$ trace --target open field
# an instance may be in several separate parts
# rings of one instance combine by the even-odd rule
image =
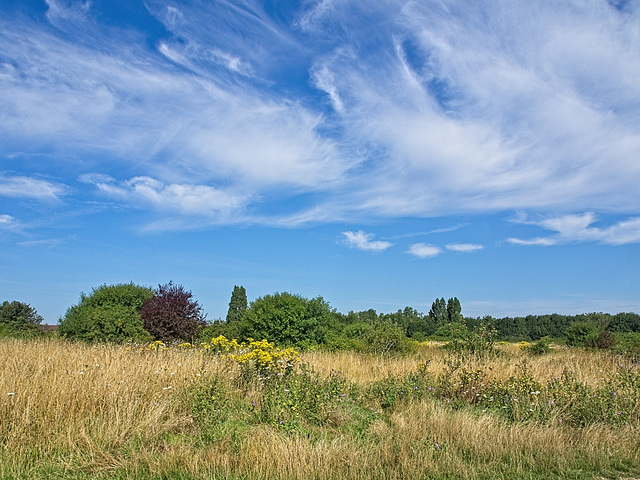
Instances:
[[[640,478],[640,371],[634,361],[598,352],[559,348],[546,355],[530,356],[515,345],[501,345],[501,356],[467,359],[463,364],[436,344],[422,345],[414,355],[403,357],[378,357],[342,352],[303,352],[299,368],[271,376],[220,356],[189,348],[154,349],[108,345],[87,345],[55,340],[25,341],[0,339],[0,478],[267,479],[349,479],[372,478],[389,479]]]

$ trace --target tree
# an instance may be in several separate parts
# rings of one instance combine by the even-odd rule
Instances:
[[[462,322],[463,318],[461,312],[461,305],[457,297],[453,297],[448,300],[446,308],[448,321],[453,323],[454,322]]]
[[[226,321],[229,324],[235,322],[239,322],[242,318],[247,309],[247,297],[245,288],[242,286],[234,286],[234,287],[229,305],[229,309],[227,314]]]
[[[432,304],[432,306],[428,314],[433,320],[437,328],[445,325],[449,321],[448,318],[447,306],[444,297],[440,299],[436,299]]]
[[[40,327],[43,317],[38,314],[36,310],[29,305],[18,301],[4,301],[0,307],[0,334],[5,334],[13,336],[34,336],[41,332]]]
[[[140,312],[144,327],[156,340],[167,341],[193,341],[204,327],[206,323],[202,310],[197,301],[192,300],[192,293],[184,290],[183,286],[170,282],[164,285],[159,285],[153,296],[145,301]]]
[[[247,310],[242,321],[244,337],[259,340],[266,339],[281,346],[292,346],[303,348],[323,343],[334,320],[334,316],[328,303],[321,296],[311,300],[289,293],[285,292],[264,296],[253,301]]]
[[[90,295],[81,294],[79,303],[69,308],[59,323],[58,333],[63,337],[91,342],[95,341],[122,342],[130,340],[139,341],[145,341],[150,339],[149,334],[145,331],[140,312],[144,302],[154,295],[151,288],[131,284],[103,285],[94,289]]]

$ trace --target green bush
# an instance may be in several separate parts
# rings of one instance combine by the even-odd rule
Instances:
[[[62,337],[92,342],[115,342],[136,341],[143,342],[151,340],[150,334],[144,329],[143,322],[140,316],[140,311],[145,301],[153,296],[153,289],[130,284],[104,285],[94,289],[90,295],[81,294],[79,303],[69,308],[59,324],[58,332]]]
[[[403,354],[410,353],[415,349],[414,344],[405,335],[402,329],[397,325],[388,321],[374,321],[368,330],[364,332],[362,339],[364,352],[379,355]]]
[[[580,321],[573,323],[567,327],[565,334],[567,344],[571,346],[586,347],[595,348],[599,333],[598,328],[593,323],[586,321]]]
[[[458,322],[451,322],[438,328],[433,335],[434,340],[447,340],[464,339],[468,332],[466,325],[462,323]]]
[[[493,326],[488,323],[484,323],[476,330],[468,330],[465,325],[461,325],[464,329],[449,342],[445,346],[446,349],[459,356],[463,359],[470,357],[481,357],[491,355],[497,355],[498,351],[495,347],[497,332]]]
[[[333,315],[328,303],[321,296],[310,300],[300,296],[285,292],[264,296],[253,301],[241,320],[243,338],[266,339],[280,346],[294,346],[298,348],[307,348],[322,344],[331,328]]]
[[[551,342],[550,337],[544,337],[535,342],[531,344],[526,347],[528,352],[533,355],[542,355],[550,352],[551,350],[550,346]]]
[[[43,319],[34,308],[27,304],[17,301],[8,302],[4,301],[0,307],[0,336],[10,336],[24,338],[29,338],[42,335],[43,331],[40,326]]]
[[[632,332],[626,332],[622,333],[615,333],[615,344],[613,348],[614,353],[632,357],[638,359],[640,363],[640,333]]]

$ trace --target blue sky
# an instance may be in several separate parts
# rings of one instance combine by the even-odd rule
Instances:
[[[28,302],[52,324],[84,293],[102,284],[132,282],[153,287],[171,280],[191,290],[211,320],[225,316],[233,285],[245,285],[249,299],[284,290],[312,298],[321,295],[338,311],[374,309],[386,313],[408,305],[426,313],[435,298],[457,296],[467,316],[640,311],[640,4],[637,0],[487,1],[383,0],[223,1],[148,1],[3,0],[0,7],[0,298]]]

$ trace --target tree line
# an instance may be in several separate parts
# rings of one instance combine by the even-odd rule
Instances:
[[[428,339],[449,340],[463,337],[470,332],[490,328],[497,341],[537,341],[544,338],[565,339],[571,344],[587,346],[611,346],[615,334],[640,333],[640,315],[634,313],[562,315],[556,314],[496,318],[489,316],[473,318],[463,316],[461,303],[456,297],[435,299],[426,315],[409,306],[392,313],[379,313],[372,309],[344,314],[331,307],[321,296],[311,299],[287,292],[266,295],[248,303],[245,287],[235,285],[233,289],[226,318],[210,321],[190,291],[179,285],[170,282],[153,289],[133,284],[101,285],[88,294],[81,294],[79,302],[69,308],[59,321],[58,333],[61,337],[92,342],[143,342],[159,340],[165,342],[195,342],[223,335],[228,338],[245,339],[266,339],[279,345],[303,348],[347,349],[375,353],[410,350],[411,340],[420,342]],[[40,335],[42,318],[26,303],[5,301],[0,307],[0,334],[25,337]]]

